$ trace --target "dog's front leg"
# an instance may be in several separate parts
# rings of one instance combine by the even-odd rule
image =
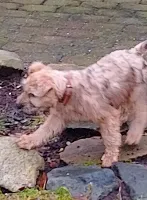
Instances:
[[[17,143],[20,148],[27,149],[29,150],[42,145],[48,142],[49,140],[50,139],[54,137],[58,134],[62,132],[65,127],[65,125],[64,121],[58,112],[53,114],[49,115],[44,124],[39,127],[35,132],[29,135],[22,135],[17,141]]]
[[[117,118],[115,118],[111,116],[108,118],[106,118],[102,121],[100,123],[101,134],[104,142],[105,148],[105,152],[103,156],[102,157],[102,166],[105,167],[110,167],[113,163],[118,161],[119,153],[119,149],[121,145],[121,139],[120,128],[120,124],[119,117]]]

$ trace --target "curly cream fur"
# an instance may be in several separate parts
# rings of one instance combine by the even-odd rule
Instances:
[[[102,158],[103,166],[108,167],[112,165],[112,163],[118,161],[119,151],[121,144],[121,139],[120,128],[121,124],[127,121],[129,122],[129,129],[126,140],[126,143],[130,144],[138,144],[141,138],[147,123],[147,70],[145,57],[147,49],[147,41],[139,44],[133,48],[128,50],[121,50],[115,51],[104,57],[94,64],[82,70],[63,71],[53,70],[49,68],[41,63],[34,63],[29,67],[27,79],[23,82],[23,92],[17,99],[17,104],[23,104],[25,112],[30,113],[35,110],[49,111],[50,113],[44,124],[39,127],[33,134],[21,136],[17,142],[20,148],[30,149],[42,145],[58,134],[60,134],[69,122],[74,121],[90,121],[100,125],[101,133],[105,147],[105,153]],[[65,76],[70,74],[71,78],[70,82],[71,82],[73,89],[71,98],[66,106],[58,102],[63,96],[66,89],[67,80]]]

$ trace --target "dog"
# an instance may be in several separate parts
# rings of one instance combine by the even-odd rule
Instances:
[[[99,125],[105,148],[105,152],[102,158],[102,167],[110,167],[113,163],[118,161],[121,142],[120,126],[125,122],[129,122],[129,128],[126,139],[126,143],[130,145],[139,144],[140,141],[145,128],[147,124],[147,65],[146,61],[147,45],[147,41],[145,41],[128,50],[117,50],[105,56],[94,64],[82,70],[59,71],[51,69],[49,65],[47,66],[40,62],[35,62],[31,64],[28,70],[28,77],[22,81],[23,91],[18,97],[16,102],[18,106],[22,106],[24,111],[29,114],[36,111],[49,112],[46,120],[33,134],[27,135],[23,135],[16,141],[19,147],[29,150],[47,143],[50,139],[62,133],[68,123],[75,121],[89,121]]]

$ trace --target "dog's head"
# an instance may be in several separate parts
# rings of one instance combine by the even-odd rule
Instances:
[[[49,109],[50,108],[56,106],[58,99],[55,89],[54,83],[51,77],[51,75],[52,69],[47,66],[41,63],[37,62],[35,62],[30,66],[28,70],[28,74],[27,78],[23,79],[22,82],[23,92],[17,98],[16,102],[18,106],[19,107],[23,107],[23,111],[28,114],[32,114],[37,111],[48,111]]]

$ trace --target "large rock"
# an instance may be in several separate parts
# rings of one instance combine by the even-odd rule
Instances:
[[[0,137],[0,186],[5,188],[13,192],[17,192],[20,188],[25,187],[34,187],[36,183],[36,179],[37,179],[39,173],[39,169],[43,169],[44,167],[44,162],[43,158],[39,155],[37,151],[33,150],[30,151],[19,149],[15,143],[15,138],[11,137]]]
[[[100,162],[101,157],[104,151],[104,147],[102,139],[101,139],[98,137],[90,137],[92,138],[81,139],[76,141],[72,143],[68,146],[66,147],[64,151],[60,153],[60,156],[61,160],[62,160],[69,164],[83,164],[87,162],[90,162],[95,163]]]
[[[136,164],[118,163],[114,165],[114,170],[116,170],[119,177],[124,181],[127,186],[129,192],[132,200],[139,200],[144,199],[142,200],[147,200],[147,167],[137,164]]]
[[[87,167],[81,166],[66,166],[68,167],[57,168],[48,173],[48,176],[47,189],[52,190],[54,190],[61,186],[63,186],[67,187],[72,195],[73,196],[79,196],[83,195],[83,196],[87,195],[91,197],[90,199],[95,200],[97,200],[102,198],[106,196],[111,192],[119,187],[118,181],[114,174],[112,170],[108,169],[102,169],[96,166]]]
[[[23,64],[20,58],[16,53],[3,50],[0,50],[0,66],[10,67],[15,69],[22,70],[24,69]]]
[[[72,164],[81,164],[89,162],[99,164],[97,163],[101,163],[101,158],[104,152],[104,147],[103,140],[99,137],[90,137],[92,138],[81,139],[77,141],[73,142],[73,143],[66,147],[64,151],[60,153],[60,158],[67,163]],[[139,145],[137,146],[123,146],[120,153],[120,161],[127,161],[131,159],[136,158],[140,156],[147,155],[147,135],[143,136],[141,141]],[[125,140],[125,136],[123,136],[123,140]]]

